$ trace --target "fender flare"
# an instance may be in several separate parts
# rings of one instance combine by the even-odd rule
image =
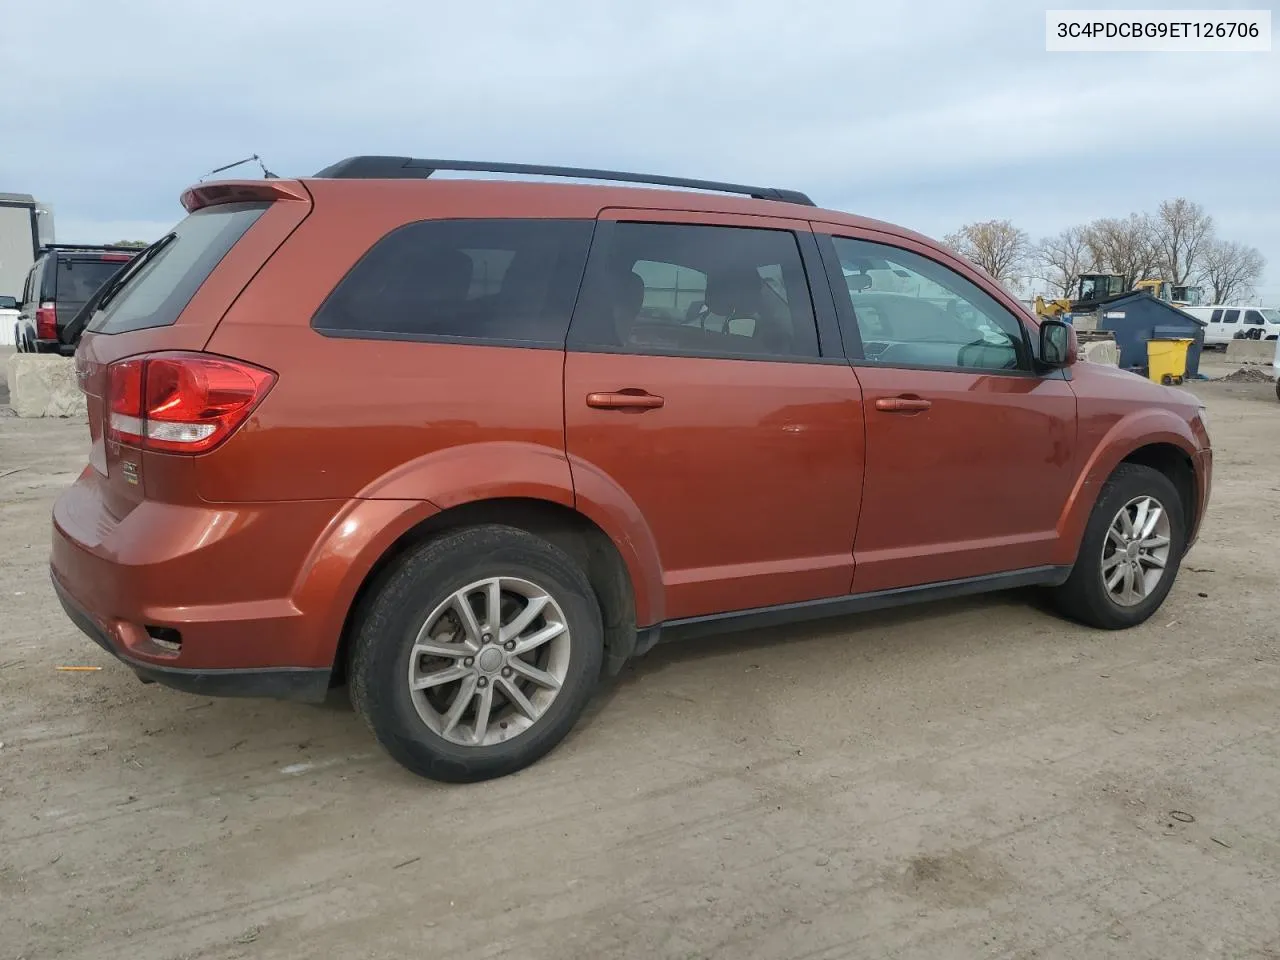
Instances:
[[[638,626],[661,622],[663,611],[662,576],[655,541],[637,506],[618,484],[585,461],[574,460],[573,469],[562,450],[532,443],[504,441],[447,448],[409,461],[366,486],[340,510],[318,538],[291,591],[294,607],[316,626],[309,663],[332,665],[351,607],[377,563],[396,542],[424,522],[451,508],[494,499],[519,499],[547,502],[576,511],[605,532],[619,552],[630,578]],[[575,492],[575,478],[582,488]]]
[[[1118,419],[1094,447],[1081,469],[1060,515],[1057,528],[1062,555],[1056,559],[1064,565],[1074,564],[1089,517],[1095,505],[1102,486],[1120,464],[1138,450],[1148,446],[1165,445],[1177,448],[1194,463],[1198,446],[1187,422],[1171,411],[1158,408],[1146,408]]]

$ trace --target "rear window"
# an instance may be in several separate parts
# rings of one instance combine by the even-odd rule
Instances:
[[[313,318],[313,328],[330,335],[361,338],[506,343],[562,346],[586,261],[594,221],[488,219],[420,221],[398,228],[377,241],[338,284]]]
[[[68,303],[85,303],[109,279],[119,270],[126,266],[126,262],[119,260],[110,261],[96,258],[60,258],[57,264],[54,297],[57,301]]]
[[[106,309],[98,311],[86,328],[91,332],[111,334],[170,325],[174,323],[192,297],[226,254],[268,208],[270,203],[242,203],[206,207],[191,214],[173,229],[174,238],[152,256],[142,253],[138,260],[126,266],[131,272],[122,290],[109,300]]]

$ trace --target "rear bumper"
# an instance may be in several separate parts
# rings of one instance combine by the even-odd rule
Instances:
[[[75,347],[64,344],[57,340],[36,339],[34,343],[35,352],[45,354],[58,354],[66,356],[74,355]]]
[[[209,694],[323,700],[353,601],[373,565],[405,532],[437,511],[425,501],[371,500],[320,500],[259,503],[176,503],[127,499],[90,465],[53,506],[50,569],[56,590],[70,618],[93,640],[144,676],[175,688]]]
[[[115,647],[106,629],[75,601],[55,576],[53,580],[54,589],[64,610],[75,625],[102,648],[134,670],[142,680],[161,684],[185,692],[210,696],[237,697],[255,697],[313,702],[323,702],[329,686],[330,671],[324,668],[200,669],[162,666],[133,658]]]
[[[112,497],[108,479],[89,467],[54,503],[49,571],[69,617],[100,645],[144,675],[172,686],[212,693],[295,697],[298,690],[322,692],[332,668],[340,627],[334,628],[327,603],[340,597],[331,578],[308,594],[300,586],[310,573],[334,569],[316,561],[315,550],[342,511],[342,504],[330,501],[268,504],[176,504],[144,500],[131,504]]]

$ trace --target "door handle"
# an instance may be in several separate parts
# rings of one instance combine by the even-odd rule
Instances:
[[[925,411],[931,408],[931,402],[927,399],[904,397],[886,397],[875,400],[875,408],[880,411],[889,412],[916,412]]]
[[[664,406],[665,401],[663,397],[649,394],[642,391],[631,392],[627,391],[601,392],[587,394],[586,402],[589,407],[601,409],[642,410],[659,408]]]

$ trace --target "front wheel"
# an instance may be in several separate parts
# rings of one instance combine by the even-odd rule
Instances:
[[[1176,577],[1185,543],[1186,531],[1185,512],[1177,489],[1169,478],[1153,468],[1135,464],[1121,464],[1104,486],[1088,522],[1074,569],[1066,582],[1055,590],[1054,601],[1063,614],[1088,625],[1105,629],[1124,629],[1144,622],[1161,606]]]
[[[423,777],[450,782],[474,782],[514,773],[545,755],[568,733],[586,705],[598,679],[603,658],[603,630],[598,603],[584,573],[564,551],[524,531],[508,526],[486,525],[446,534],[410,553],[386,579],[360,615],[351,657],[351,693],[353,704],[385,749],[401,764]]]

